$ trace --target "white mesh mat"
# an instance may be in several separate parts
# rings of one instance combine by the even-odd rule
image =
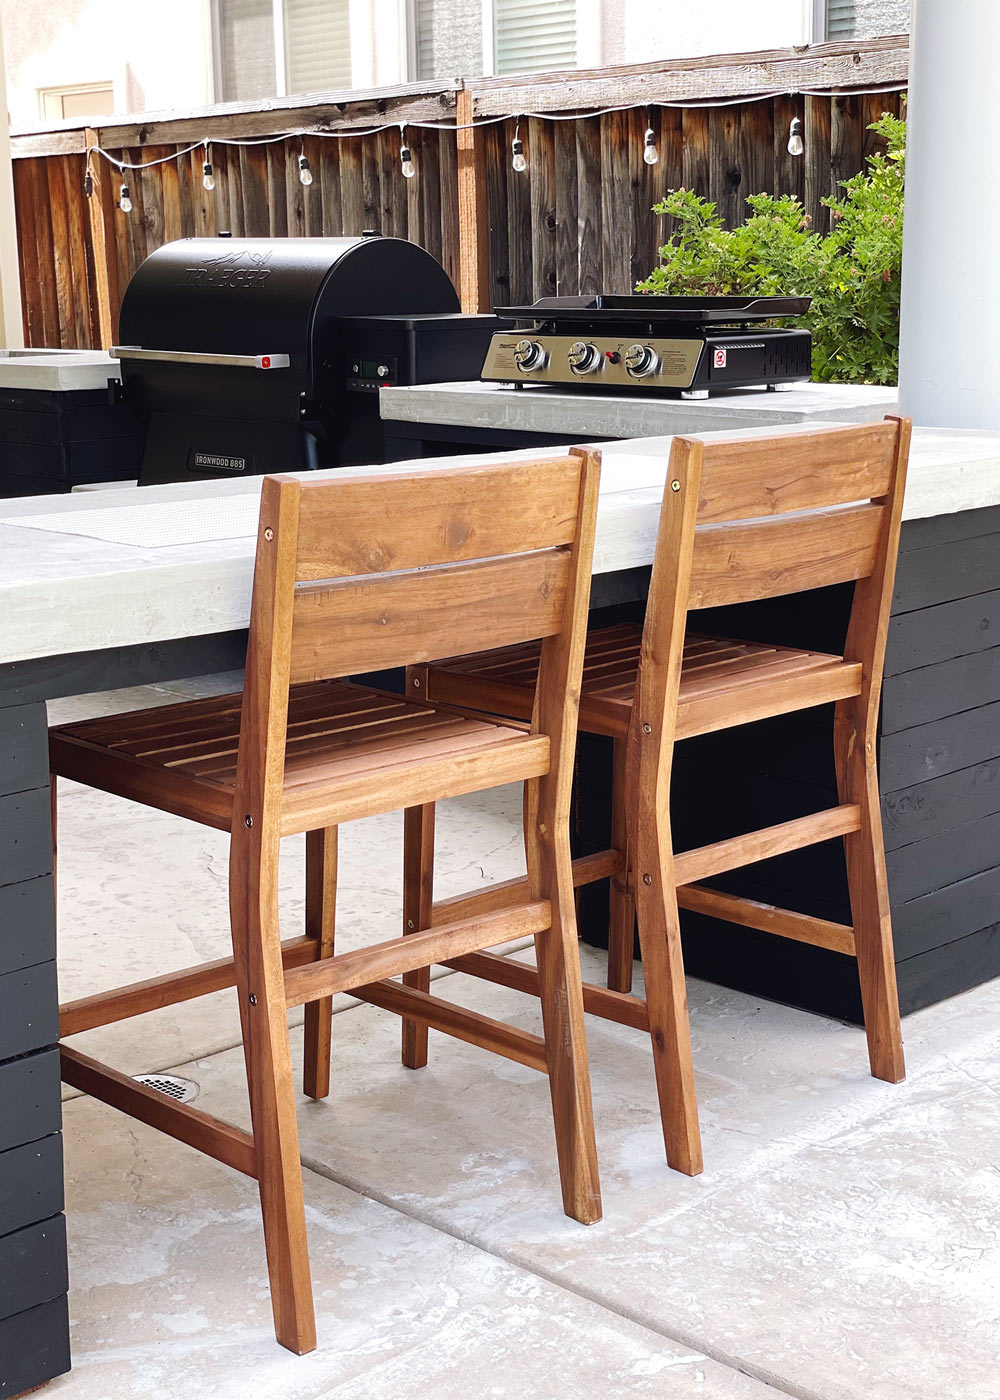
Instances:
[[[0,519],[0,524],[74,535],[140,548],[166,547],[256,536],[260,502],[256,492],[184,502],[161,502],[17,516]]]

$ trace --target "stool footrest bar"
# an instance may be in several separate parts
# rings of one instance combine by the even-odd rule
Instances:
[[[394,981],[381,981],[356,988],[354,993],[359,999],[405,1017],[423,1022],[433,1028],[544,1073],[549,1072],[544,1041],[539,1037],[418,990],[404,987]]]
[[[254,1140],[250,1134],[185,1104],[179,1103],[74,1049],[60,1044],[62,1080],[73,1087],[251,1177],[257,1177]]]

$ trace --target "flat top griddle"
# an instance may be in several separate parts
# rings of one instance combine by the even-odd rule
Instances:
[[[761,296],[757,297],[716,296],[666,296],[650,294],[619,295],[598,294],[590,296],[545,297],[528,306],[496,307],[496,314],[516,320],[601,324],[630,322],[683,324],[690,326],[767,320],[804,315],[811,303],[810,297]]]

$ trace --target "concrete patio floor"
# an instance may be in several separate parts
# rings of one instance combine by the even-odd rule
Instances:
[[[74,1371],[48,1388],[60,1400],[109,1400],[124,1396],[378,1400],[384,1397],[628,1397],[841,1400],[995,1400],[1000,1391],[1000,1116],[994,1074],[1000,1048],[1000,984],[988,985],[906,1020],[907,1082],[895,1088],[870,1079],[861,1031],[693,980],[689,989],[706,1167],[693,1181],[665,1168],[648,1049],[641,1034],[591,1018],[588,1025],[605,1219],[588,1230],[561,1215],[547,1086],[540,1075],[435,1034],[428,1069],[414,1074],[399,1066],[399,1020],[344,997],[336,1003],[334,1091],[324,1104],[301,1100],[299,1119],[319,1332],[318,1351],[296,1359],[274,1343],[255,1184],[99,1104],[71,1094],[64,1109]],[[226,953],[226,837],[65,783],[60,790],[60,971],[64,999]],[[198,1105],[241,1125],[249,1120],[233,994],[225,993],[77,1038],[82,1047],[131,1073],[172,1068],[199,1086]],[[399,923],[401,822],[396,815],[344,828],[338,934],[341,949],[396,935]],[[519,791],[508,789],[442,806],[438,874],[444,895],[520,870]],[[440,993],[534,1030],[540,1021],[532,999],[445,972]],[[52,721],[177,699],[195,684],[53,704]],[[301,923],[302,845],[283,848],[282,918],[290,935]],[[585,976],[601,979],[601,955],[584,947]],[[298,1074],[302,1034],[293,1016],[292,1044]]]

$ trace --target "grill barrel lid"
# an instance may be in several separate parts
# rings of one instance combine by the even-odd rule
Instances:
[[[311,380],[318,339],[329,333],[329,322],[343,316],[458,312],[459,300],[449,277],[430,254],[407,240],[375,236],[356,238],[189,238],[168,243],[150,255],[131,278],[119,314],[121,344],[151,349],[210,354],[289,355],[289,373]]]

